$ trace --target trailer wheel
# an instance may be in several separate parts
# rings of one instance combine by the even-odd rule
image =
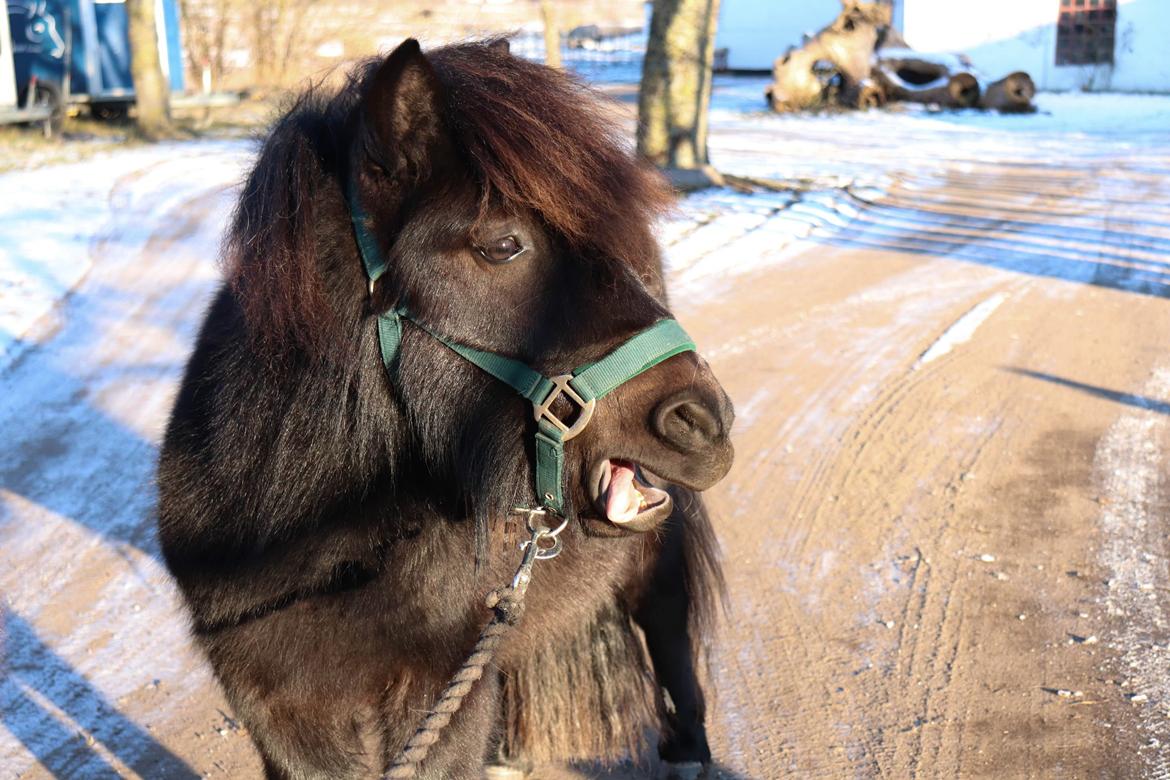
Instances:
[[[61,134],[65,117],[65,108],[62,98],[60,89],[56,84],[37,80],[34,90],[32,105],[48,107],[50,111],[49,118],[43,121],[43,128],[45,137],[50,138]]]
[[[91,105],[91,115],[95,118],[103,121],[114,122],[124,122],[128,119],[130,108],[133,103],[127,102],[100,102]]]

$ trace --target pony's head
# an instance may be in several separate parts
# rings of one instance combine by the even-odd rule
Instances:
[[[653,221],[669,200],[659,176],[633,159],[596,97],[565,73],[513,57],[497,42],[462,44],[424,52],[410,39],[385,58],[364,64],[343,91],[320,104],[302,103],[277,126],[244,192],[231,237],[232,275],[259,350],[296,353],[295,363],[342,364],[336,374],[366,400],[346,407],[370,411],[369,431],[395,438],[397,484],[433,505],[486,518],[533,502],[533,405],[432,336],[520,361],[551,377],[599,359],[640,331],[669,316]],[[701,491],[721,479],[731,465],[731,404],[704,361],[691,350],[666,359],[602,397],[582,434],[565,444],[565,512],[596,530],[655,528],[672,511],[667,493],[651,486],[652,475]],[[377,316],[396,308],[410,311],[391,370],[381,367]],[[387,270],[369,285],[350,223],[350,203],[358,208]],[[551,411],[570,422],[580,411],[562,396]]]

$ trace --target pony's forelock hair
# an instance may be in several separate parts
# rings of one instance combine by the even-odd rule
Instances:
[[[480,182],[482,203],[530,209],[575,249],[595,251],[606,257],[640,263],[656,249],[646,227],[670,206],[673,199],[663,178],[647,163],[636,160],[612,117],[613,109],[604,105],[598,95],[569,73],[513,56],[497,45],[501,38],[441,47],[426,54],[445,89],[450,127]]]

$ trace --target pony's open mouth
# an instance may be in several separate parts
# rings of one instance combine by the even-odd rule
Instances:
[[[638,465],[632,461],[619,459],[606,459],[595,465],[591,471],[590,489],[594,503],[601,514],[613,525],[632,531],[647,531],[660,525],[672,512],[672,501],[668,493],[647,483]]]

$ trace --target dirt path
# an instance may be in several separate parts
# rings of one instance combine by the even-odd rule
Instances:
[[[724,762],[747,777],[1055,777],[1170,777],[1166,533],[1168,524],[1167,453],[1170,442],[1170,212],[1170,151],[1161,148],[1052,166],[1024,162],[912,177],[895,172],[887,197],[865,204],[843,232],[799,251],[774,268],[738,279],[724,299],[680,312],[738,404],[738,461],[731,477],[714,491],[735,609],[721,638],[717,739]]]
[[[1170,144],[1072,138],[1055,157],[1036,153],[1053,138],[995,136],[974,150],[954,141],[969,130],[929,127],[897,149],[877,148],[872,136],[813,120],[770,127],[716,125],[715,155],[758,174],[752,159],[766,159],[775,174],[801,175],[827,159],[861,183],[827,198],[698,199],[669,232],[677,310],[737,402],[737,465],[711,496],[725,550],[733,612],[718,637],[712,729],[716,752],[726,777],[1170,777],[1170,625],[1167,621],[1170,407]],[[0,648],[0,777],[256,777],[258,763],[186,636],[151,530],[150,468],[176,379],[216,276],[213,257],[242,149],[217,150],[225,174],[180,185],[201,161],[196,148],[187,156],[131,166],[112,191],[118,216],[91,245],[93,271],[0,374]],[[590,772],[546,769],[542,777],[588,776]]]

